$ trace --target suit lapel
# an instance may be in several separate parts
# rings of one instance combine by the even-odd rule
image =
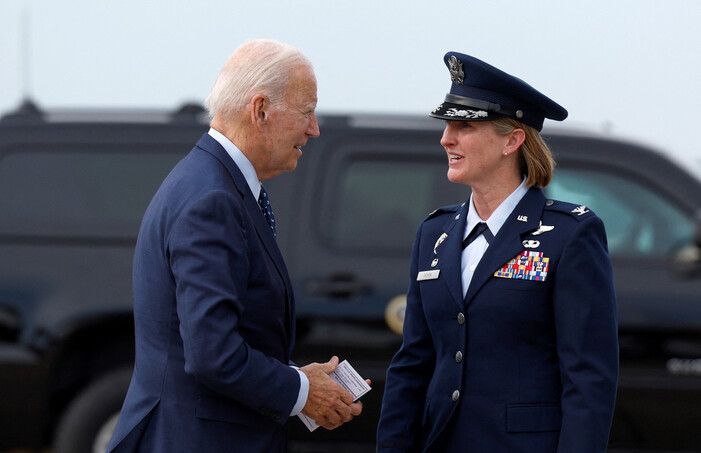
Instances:
[[[260,206],[251,191],[249,186],[240,170],[226,151],[217,141],[208,134],[204,134],[197,144],[200,148],[216,157],[227,169],[237,189],[242,197],[244,206],[253,222],[255,230],[283,280],[287,295],[286,301],[289,313],[288,320],[290,337],[294,339],[294,309],[292,287],[288,272],[276,240],[268,223],[261,211]]]
[[[462,288],[461,265],[462,242],[464,233],[468,207],[468,203],[464,203],[462,207],[454,219],[445,225],[442,232],[447,235],[444,240],[439,246],[435,248],[438,260],[438,267],[444,275],[440,278],[446,285],[451,295],[460,308],[463,306]]]
[[[488,248],[476,268],[465,298],[465,305],[469,304],[480,289],[497,270],[525,249],[522,243],[524,234],[537,228],[541,217],[545,198],[542,191],[536,188],[531,188],[509,216]],[[518,219],[527,218],[526,222]]]

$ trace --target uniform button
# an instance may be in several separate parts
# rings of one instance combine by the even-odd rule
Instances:
[[[457,316],[457,320],[460,325],[464,324],[465,322],[465,317],[463,313],[459,313]]]
[[[547,205],[545,206],[551,206],[555,203],[554,202],[553,200],[547,200],[545,204]]]
[[[455,390],[452,394],[452,399],[454,402],[458,401],[458,400],[460,396],[460,392],[457,390]]]
[[[460,218],[460,214],[459,214],[455,216],[455,220],[458,220]]]
[[[461,351],[458,351],[455,356],[455,358],[456,362],[460,363],[462,361],[463,357],[463,355]]]

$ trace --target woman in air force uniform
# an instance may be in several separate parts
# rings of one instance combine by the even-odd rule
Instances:
[[[524,82],[471,56],[449,51],[444,58],[452,80],[451,91],[430,116],[447,121],[441,142],[447,153],[449,181],[469,185],[473,193],[465,203],[441,208],[429,215],[419,227],[413,249],[402,344],[388,371],[378,435],[378,452],[522,452],[545,453],[605,452],[613,413],[618,372],[617,316],[611,265],[603,222],[586,206],[546,199],[542,190],[551,180],[554,161],[539,132],[545,118],[564,120],[568,111]]]

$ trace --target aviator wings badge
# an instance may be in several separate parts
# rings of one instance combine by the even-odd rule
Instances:
[[[542,221],[540,221],[538,229],[532,232],[531,235],[535,235],[534,236],[542,234],[553,230],[555,226],[550,226],[544,225],[543,226]]]

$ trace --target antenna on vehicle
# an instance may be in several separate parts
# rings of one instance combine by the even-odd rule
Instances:
[[[16,110],[5,115],[0,118],[3,122],[14,121],[29,121],[43,120],[43,116],[41,111],[32,100],[31,77],[30,38],[31,34],[30,27],[30,15],[29,6],[25,3],[22,8],[20,30],[20,65],[22,90],[22,99],[20,105]]]
[[[28,4],[25,3],[22,9],[20,47],[22,95],[25,102],[31,98],[31,48],[30,37],[31,33],[30,26],[30,12]]]

